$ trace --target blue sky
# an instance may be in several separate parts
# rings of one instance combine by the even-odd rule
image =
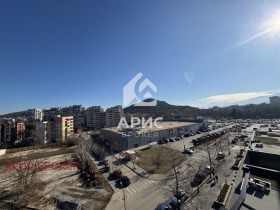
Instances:
[[[218,0],[214,1],[203,0],[117,0],[79,0],[52,0],[48,1],[28,0],[1,0],[0,5],[0,85],[1,92],[0,114],[32,108],[45,108],[81,104],[85,106],[98,105],[108,107],[123,103],[123,88],[139,71],[157,87],[157,93],[153,93],[154,97],[172,104],[189,105],[204,107],[223,104],[235,104],[252,97],[267,96],[279,93],[280,63],[280,15],[280,2],[271,0],[231,1]]]

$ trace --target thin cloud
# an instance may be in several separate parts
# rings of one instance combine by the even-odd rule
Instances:
[[[265,91],[257,92],[239,93],[231,94],[219,95],[207,97],[203,99],[200,99],[200,101],[207,103],[234,103],[243,101],[256,98],[259,97],[268,96],[266,97],[271,96],[275,94],[280,93],[280,90],[276,91]]]

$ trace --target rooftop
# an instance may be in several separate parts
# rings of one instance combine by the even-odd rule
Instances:
[[[151,127],[148,125],[144,127],[141,126],[132,128],[121,128],[115,127],[105,128],[101,130],[108,130],[114,132],[119,133],[121,134],[124,130],[129,131],[136,131],[140,134],[141,133],[145,133],[157,131],[163,130],[170,129],[178,127],[188,126],[196,123],[186,122],[157,122],[158,127],[154,127],[156,126]]]

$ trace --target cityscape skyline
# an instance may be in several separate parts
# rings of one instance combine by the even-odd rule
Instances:
[[[0,25],[3,31],[0,35],[1,77],[0,88],[4,90],[0,104],[0,114],[23,110],[33,107],[47,108],[52,106],[57,107],[73,104],[82,104],[87,107],[96,104],[107,108],[122,103],[124,86],[140,71],[159,89],[153,97],[176,105],[187,105],[203,108],[215,105],[222,106],[241,104],[250,99],[256,100],[260,97],[267,97],[280,94],[278,80],[280,74],[278,68],[280,61],[278,57],[279,47],[279,24],[271,21],[279,12],[280,3],[276,1],[257,1],[253,4],[248,2],[238,1],[228,3],[221,1],[213,3],[201,1],[195,2],[179,1],[175,4],[169,1],[162,1],[159,6],[156,1],[141,1],[141,3],[127,1],[111,2],[85,1],[81,2],[70,1],[42,2],[32,0],[30,4],[20,1],[5,1],[0,3]]]

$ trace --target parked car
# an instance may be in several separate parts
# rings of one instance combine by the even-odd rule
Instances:
[[[160,140],[159,139],[158,144],[164,144],[166,143],[162,140]]]
[[[185,200],[177,198],[178,197],[174,196],[172,198],[171,197],[169,202],[170,206],[171,206],[175,209],[177,209]]]
[[[109,165],[105,165],[105,166],[99,169],[99,170],[101,173],[105,173],[110,171],[110,166]]]
[[[201,132],[200,131],[196,131],[196,134],[201,134]]]
[[[165,203],[162,203],[158,204],[158,205],[155,210],[172,210],[173,209],[172,206],[168,205],[170,204]]]
[[[188,133],[183,136],[185,137],[190,137],[191,135],[191,133]]]
[[[197,172],[197,173],[194,178],[194,180],[197,184],[201,184],[204,180],[209,174],[214,172],[214,168],[211,166],[207,165],[205,168]]]
[[[126,176],[121,176],[120,182],[121,181],[123,187],[126,187],[130,185],[130,179]]]
[[[179,189],[177,193],[175,194],[175,198],[176,197],[181,200],[185,201],[187,198],[185,191],[184,191],[180,189]]]
[[[170,141],[167,139],[162,140],[165,142],[163,143],[168,143]]]
[[[181,138],[177,137],[173,138],[177,141],[181,140]]]
[[[169,141],[170,142],[174,142],[177,141],[173,138],[170,138]]]
[[[108,160],[104,159],[98,163],[101,163],[99,164],[107,165],[108,164]]]
[[[221,158],[220,159],[225,157],[225,154],[222,152],[218,152],[217,154],[217,158]]]
[[[194,152],[192,149],[188,148],[183,151],[187,154],[193,154]]]

